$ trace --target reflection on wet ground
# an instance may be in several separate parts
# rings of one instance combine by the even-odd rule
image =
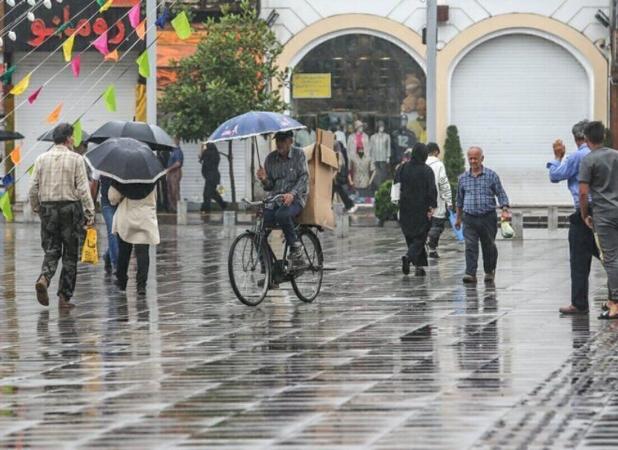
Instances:
[[[245,307],[234,298],[227,280],[226,256],[230,241],[221,228],[212,226],[162,227],[163,244],[158,247],[146,299],[136,297],[133,283],[124,297],[105,280],[102,267],[81,267],[75,301],[79,306],[69,314],[60,315],[55,307],[44,309],[37,304],[32,289],[41,260],[36,225],[0,226],[0,448],[137,448],[410,449],[611,447],[618,439],[612,425],[616,420],[616,324],[598,322],[595,317],[559,318],[556,310],[568,300],[569,286],[565,236],[499,244],[501,258],[495,286],[464,287],[459,281],[463,273],[463,255],[456,242],[445,242],[441,260],[430,268],[426,279],[402,276],[399,268],[402,240],[397,229],[355,228],[349,238],[337,240],[332,234],[322,235],[327,265],[337,270],[326,272],[323,292],[314,304],[302,304],[288,287],[273,292],[258,309]],[[593,277],[596,313],[603,298],[603,271],[596,262]]]

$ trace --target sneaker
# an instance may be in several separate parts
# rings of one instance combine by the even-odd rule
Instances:
[[[465,274],[462,280],[464,284],[465,283],[468,284],[477,283],[477,279],[476,276],[469,274]]]
[[[486,273],[484,279],[485,282],[487,283],[491,283],[495,281],[495,272],[491,271],[493,272]]]
[[[46,278],[42,274],[37,281],[35,285],[37,300],[42,306],[49,306],[48,286],[49,284]]]
[[[409,275],[410,271],[410,263],[409,259],[407,255],[403,255],[405,256],[402,256],[402,271],[404,275]]]
[[[346,213],[350,214],[354,214],[358,209],[358,205],[355,205],[346,211],[348,212]]]
[[[428,253],[429,258],[438,259],[440,258],[436,250],[433,250]]]

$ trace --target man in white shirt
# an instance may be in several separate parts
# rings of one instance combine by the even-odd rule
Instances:
[[[439,157],[440,153],[440,147],[435,143],[431,142],[427,144],[429,156],[426,163],[433,171],[438,193],[437,208],[434,212],[432,220],[431,228],[428,235],[429,258],[439,258],[437,251],[440,237],[445,227],[445,223],[448,219],[448,213],[449,207],[453,205],[451,188],[444,164]]]

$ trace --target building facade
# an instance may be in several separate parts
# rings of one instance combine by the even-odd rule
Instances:
[[[574,123],[584,118],[608,121],[608,83],[609,31],[596,15],[609,13],[609,0],[440,0],[437,72],[437,141],[443,145],[447,125],[458,126],[463,148],[477,144],[485,150],[487,166],[494,168],[501,176],[514,205],[568,205],[570,199],[566,188],[549,184],[545,164],[552,156],[552,142],[559,137],[569,144],[568,150],[574,150],[570,130]],[[374,132],[380,119],[391,132],[399,126],[403,112],[411,129],[418,129],[417,121],[424,115],[425,79],[425,47],[422,36],[426,20],[425,2],[420,0],[340,0],[262,0],[261,15],[268,19],[285,47],[279,63],[291,69],[290,84],[283,88],[292,113],[312,126],[348,128],[356,120],[363,120],[369,133]]]

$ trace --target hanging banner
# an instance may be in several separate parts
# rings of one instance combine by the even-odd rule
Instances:
[[[298,73],[293,75],[292,88],[293,99],[326,99],[331,98],[331,73]]]
[[[34,49],[42,51],[53,51],[69,37],[75,35],[73,51],[80,51],[86,49],[89,44],[107,31],[110,49],[121,49],[127,48],[137,40],[130,23],[128,16],[122,18],[136,2],[132,0],[126,1],[115,0],[112,7],[102,13],[99,12],[100,7],[97,2],[93,2],[83,11],[85,2],[81,0],[64,0],[60,3],[53,1],[51,9],[43,8],[37,8],[34,21],[23,20],[14,28],[17,38],[15,42],[5,38],[4,43],[8,51],[29,51]],[[32,7],[26,1],[17,2],[14,7],[5,6],[7,15],[18,18]]]

